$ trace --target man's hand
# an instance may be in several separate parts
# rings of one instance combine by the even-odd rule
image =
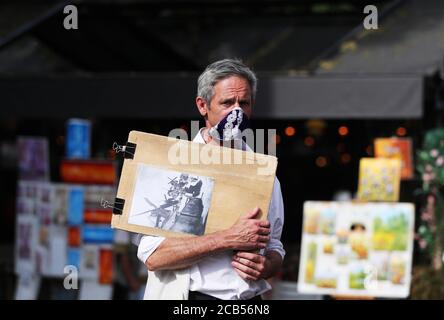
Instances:
[[[272,277],[279,269],[282,263],[282,259],[279,253],[272,251],[270,251],[264,256],[257,253],[249,252],[238,252],[233,256],[232,265],[238,274],[245,280],[256,281],[260,279],[266,279]]]
[[[243,279],[247,280],[256,281],[263,278],[266,278],[267,270],[269,267],[269,262],[265,256],[256,253],[248,252],[237,252],[233,257],[232,265],[236,271]]]
[[[235,250],[242,250],[246,251],[266,248],[265,247],[270,239],[269,235],[270,233],[270,223],[266,220],[259,220],[255,218],[260,211],[259,207],[255,209],[239,219],[232,227],[224,231],[223,232],[223,240],[227,245],[228,248]]]

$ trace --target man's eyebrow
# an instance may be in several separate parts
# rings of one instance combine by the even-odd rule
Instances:
[[[220,101],[221,103],[232,102],[236,99],[232,98],[221,98]]]
[[[227,103],[234,102],[235,100],[235,98],[221,98],[219,102],[222,103]],[[239,103],[250,103],[250,99],[241,99],[240,98]]]

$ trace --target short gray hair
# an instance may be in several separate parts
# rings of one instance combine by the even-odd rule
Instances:
[[[214,92],[214,87],[219,81],[232,76],[238,76],[246,79],[249,83],[251,90],[251,98],[253,102],[255,99],[257,87],[257,78],[253,71],[249,68],[241,61],[237,59],[223,59],[210,64],[198,78],[198,85],[197,96],[201,97],[209,104],[213,98]]]

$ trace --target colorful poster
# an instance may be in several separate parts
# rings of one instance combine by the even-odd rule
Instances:
[[[67,128],[66,133],[66,157],[69,158],[86,159],[90,158],[91,148],[91,121],[84,119],[73,118],[68,120],[66,128]]]
[[[401,179],[404,180],[412,179],[414,174],[413,162],[412,155],[412,138],[379,138],[374,140],[375,157],[380,158],[395,158],[401,160]]]
[[[100,243],[113,243],[114,235],[114,230],[112,229],[107,225],[84,225],[82,228],[82,237],[83,243],[89,244]]]
[[[19,175],[19,180],[36,181],[49,181],[49,159],[48,142],[47,138],[39,137],[18,137],[17,143],[18,151]]]
[[[67,215],[68,225],[72,226],[76,226],[82,224],[83,220],[84,204],[84,190],[81,186],[77,187],[72,186],[74,187],[70,187],[68,195],[68,210]]]
[[[69,190],[69,186],[64,184],[54,184],[54,192],[53,211],[54,209],[53,223],[58,226],[66,226],[68,217]]]
[[[81,250],[81,260],[80,271],[79,276],[83,279],[98,280],[99,272],[99,246],[95,245],[84,245]]]
[[[99,251],[99,283],[102,284],[112,284],[113,278],[113,252],[111,247],[104,247],[102,246]]]
[[[300,293],[354,296],[385,297],[405,298],[409,295],[411,276],[414,228],[414,205],[407,203],[362,203],[340,202],[308,202],[304,203],[304,215],[298,286]]]
[[[38,233],[38,221],[36,217],[32,215],[18,215],[17,218],[16,228],[15,265],[15,271],[17,275],[24,274],[36,274],[36,264]]]
[[[113,279],[113,253],[111,245],[84,245],[81,250],[80,272],[79,275],[81,279],[85,279],[98,281],[101,284],[111,284]]]
[[[52,207],[53,191],[51,183],[39,183],[36,187],[34,202],[35,202],[35,212],[37,217],[38,229],[38,241],[36,245],[36,273],[46,275],[51,267],[50,245],[51,235],[51,224],[53,212]]]
[[[359,174],[358,199],[368,201],[392,201],[394,202],[399,201],[400,177],[401,167],[401,159],[375,158],[362,158],[360,161]]]
[[[94,184],[112,185],[116,183],[117,178],[116,169],[116,165],[114,161],[104,160],[71,160],[65,159],[61,161],[60,174],[63,181],[69,183]]]
[[[80,249],[76,248],[68,248],[67,251],[67,259],[68,265],[74,266],[78,269],[80,268],[81,254],[81,253]]]

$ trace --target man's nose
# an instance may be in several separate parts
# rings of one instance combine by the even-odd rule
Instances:
[[[235,108],[239,106],[239,103],[238,102],[234,102],[229,109],[230,112]]]
[[[235,101],[230,111],[237,107],[240,107],[241,109],[241,107],[238,101]]]

